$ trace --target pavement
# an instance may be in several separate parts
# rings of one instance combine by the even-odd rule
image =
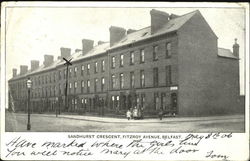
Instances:
[[[124,117],[125,118],[120,117],[120,118],[115,117],[111,117],[103,116],[105,117],[99,116],[80,115],[70,114],[61,114],[56,117],[61,118],[70,119],[88,121],[96,122],[109,123],[150,123],[169,122],[190,122],[203,121],[207,121],[214,120],[212,121],[221,120],[226,120],[237,119],[241,120],[244,119],[244,115],[231,115],[217,116],[189,117],[185,117],[175,116],[177,117],[170,116],[166,117],[166,116],[161,120],[158,118],[147,118],[136,120],[132,119],[128,120],[128,119]],[[38,115],[40,116],[41,115],[45,117],[55,117],[55,114],[31,114],[34,116]],[[26,115],[28,114],[23,114]]]

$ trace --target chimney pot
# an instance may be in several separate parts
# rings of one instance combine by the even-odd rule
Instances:
[[[98,41],[98,45],[104,44],[106,42],[102,41]]]
[[[113,26],[112,25],[109,29],[110,33],[110,46],[112,46],[123,38],[126,34],[126,30],[124,28]]]
[[[233,55],[238,58],[239,58],[239,44],[237,42],[237,38],[235,38],[235,42],[233,46]]]

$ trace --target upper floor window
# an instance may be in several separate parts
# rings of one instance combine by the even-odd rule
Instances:
[[[130,88],[134,88],[135,83],[135,79],[134,72],[130,72]]]
[[[123,89],[124,87],[124,77],[123,73],[120,73],[120,88]]]
[[[105,78],[103,77],[101,80],[101,91],[103,91],[105,82]]]
[[[87,80],[87,90],[88,94],[90,90],[90,82],[91,81]]]
[[[69,68],[69,78],[71,78],[72,68]]]
[[[89,76],[90,72],[90,64],[87,64],[87,73]]]
[[[74,70],[74,75],[76,78],[77,74],[77,67],[75,67]]]
[[[97,89],[98,79],[96,77],[94,84],[94,90],[96,93]]]
[[[134,51],[130,52],[130,65],[133,65],[134,63],[134,52],[132,52]]]
[[[124,63],[124,55],[122,53],[120,56],[120,67],[123,67]]]
[[[167,43],[166,46],[166,58],[172,57],[171,56],[172,53],[171,48],[171,43]]]
[[[94,72],[97,73],[98,65],[98,63],[96,61],[94,67]]]
[[[67,70],[65,68],[64,70],[64,79],[66,79],[67,74]]]
[[[115,77],[114,73],[111,77],[111,82],[112,80],[111,84],[112,82],[111,86],[113,90],[115,87]]]
[[[141,49],[140,52],[140,63],[144,63],[145,61],[145,56],[144,49]]]
[[[158,45],[154,45],[156,46],[153,46],[153,60],[158,60]]]
[[[81,68],[81,74],[83,77],[84,69],[84,65],[82,65]]]
[[[140,77],[141,87],[145,87],[145,79],[144,70],[141,70],[140,73]]]
[[[168,86],[172,84],[171,71],[171,65],[167,65],[169,66],[166,66],[166,85]]]
[[[112,56],[111,65],[112,68],[115,68],[115,56]]]
[[[74,82],[74,87],[76,90],[77,86],[77,82]]]
[[[84,88],[84,81],[81,81],[81,91],[83,94]]]
[[[102,60],[101,67],[102,72],[106,71],[105,70],[105,62],[106,61]]]
[[[153,68],[153,81],[154,87],[157,87],[158,85],[158,68]]]

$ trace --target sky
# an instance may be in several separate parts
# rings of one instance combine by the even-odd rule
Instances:
[[[60,47],[70,47],[73,52],[76,48],[81,49],[81,39],[91,39],[95,41],[109,41],[109,26],[118,26],[127,29],[139,29],[150,26],[150,11],[152,8],[88,8],[84,7],[72,8],[41,8],[36,7],[28,8],[23,7],[21,8],[13,7],[15,8],[7,8],[6,13],[6,77],[8,81],[12,76],[12,68],[17,68],[19,74],[20,65],[28,65],[30,69],[30,60],[39,60],[41,65],[43,62],[45,54],[54,55],[55,60],[60,54]],[[236,37],[240,46],[240,80],[241,94],[244,94],[244,65],[245,43],[245,13],[243,9],[235,8],[154,8],[165,12],[180,15],[191,12],[198,9],[218,37],[218,47],[227,48],[231,50]]]

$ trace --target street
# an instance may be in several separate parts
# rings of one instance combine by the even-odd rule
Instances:
[[[245,132],[244,115],[215,116],[205,117],[185,117],[163,118],[163,121],[156,118],[146,118],[142,120],[129,120],[129,121],[125,118],[112,118],[92,116],[66,115],[60,115],[57,117],[53,114],[31,114],[31,132],[157,132],[164,132],[168,133],[181,132]],[[5,119],[5,126],[6,132],[27,132],[27,114],[23,113],[12,113],[6,112]]]

